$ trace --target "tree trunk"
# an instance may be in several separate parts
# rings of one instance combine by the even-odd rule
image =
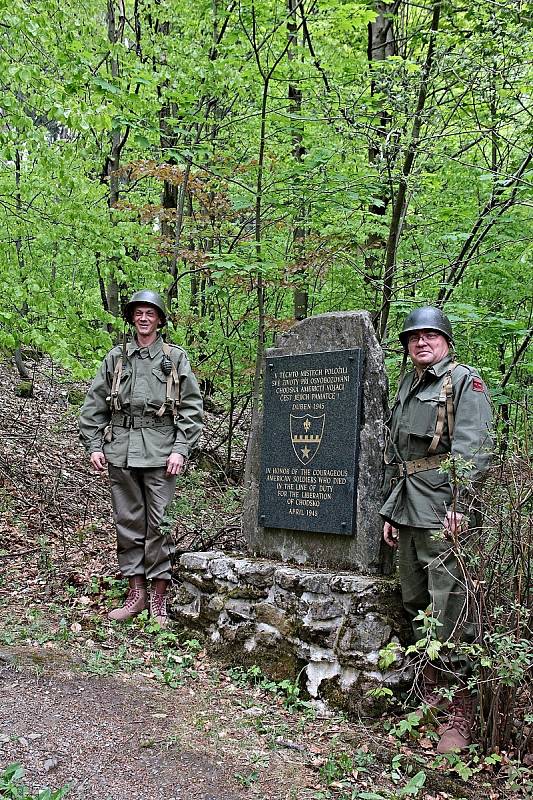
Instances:
[[[305,223],[306,213],[305,204],[299,186],[302,178],[298,177],[295,181],[296,187],[295,195],[296,215],[293,231],[293,251],[295,261],[298,267],[295,273],[296,286],[293,297],[294,311],[294,319],[299,320],[307,318],[309,297],[307,285],[307,271],[305,265],[305,246],[306,232]],[[301,164],[306,153],[306,149],[303,143],[303,122],[299,119],[302,109],[302,93],[298,85],[294,83],[289,83],[288,91],[289,109],[291,124],[292,154],[297,164]],[[288,0],[288,6],[289,16],[287,25],[289,45],[287,52],[289,62],[296,60],[298,51],[298,25],[296,16],[300,3],[295,0]]]
[[[109,212],[112,219],[113,209],[118,201],[120,193],[118,172],[120,165],[121,152],[128,136],[128,129],[123,136],[120,130],[113,130],[111,134],[110,151],[104,170],[108,186],[108,204]],[[108,41],[113,48],[122,37],[125,21],[124,6],[119,2],[118,9],[115,5],[115,0],[108,0],[107,9]],[[116,259],[112,259],[112,264],[106,285],[106,292],[107,310],[117,318],[120,314],[120,288],[117,277],[117,271],[113,268],[117,263]],[[116,54],[109,57],[109,65],[112,77],[116,79],[119,75],[119,63]]]
[[[381,342],[385,337],[393,292],[396,264],[396,257],[404,219],[408,204],[408,182],[413,169],[418,151],[420,135],[423,119],[423,114],[426,103],[430,76],[433,65],[436,37],[439,26],[441,9],[441,1],[434,3],[427,54],[422,71],[416,109],[414,115],[410,138],[392,210],[392,215],[386,247],[381,309],[379,315],[379,338]]]
[[[371,96],[388,91],[380,76],[380,72],[373,65],[384,61],[397,53],[393,16],[397,10],[400,0],[391,8],[390,4],[378,0],[375,6],[377,13],[376,20],[368,25],[367,55],[371,77]],[[380,171],[380,163],[386,163],[390,174],[392,170],[394,157],[391,148],[387,147],[386,143],[391,121],[390,114],[385,111],[379,111],[379,123],[375,127],[375,133],[371,138],[368,150],[369,163]],[[372,287],[377,287],[381,277],[381,266],[386,248],[386,240],[381,233],[371,232],[367,238],[364,249],[365,271],[365,281]],[[372,204],[369,208],[370,214],[376,216],[381,224],[391,198],[391,192],[387,182],[383,179],[379,201]]]
[[[21,396],[30,397],[33,395],[33,383],[34,377],[27,368],[24,362],[20,345],[18,344],[14,352],[14,360],[20,377],[25,385],[22,391],[23,384],[20,384],[17,391]],[[18,216],[22,217],[21,178],[21,159],[18,147],[15,152],[15,183],[16,187],[15,198],[15,203]],[[16,234],[15,245],[21,285],[24,285],[26,277],[25,272],[25,261],[21,235]],[[20,310],[21,316],[26,316],[28,309],[28,305],[25,298]]]

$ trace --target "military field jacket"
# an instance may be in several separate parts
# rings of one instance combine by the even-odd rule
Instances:
[[[441,528],[446,511],[452,507],[453,493],[449,475],[436,468],[403,477],[399,464],[428,456],[428,451],[436,426],[439,394],[453,361],[449,355],[425,370],[419,380],[415,370],[404,377],[392,410],[389,422],[390,435],[385,454],[385,502],[380,511],[382,517],[397,526],[412,526],[426,528]],[[447,419],[435,454],[450,454],[474,463],[468,477],[470,487],[475,486],[489,466],[492,445],[490,435],[492,412],[487,389],[476,371],[458,363],[451,373],[452,380],[455,429],[450,440]],[[469,510],[469,488],[461,487],[456,502],[456,510],[463,512]]]
[[[128,344],[122,370],[118,400],[126,424],[111,424],[111,441],[104,441],[104,430],[118,415],[110,409],[109,399],[111,394],[115,366],[122,353],[122,347],[116,346],[106,356],[89,390],[81,410],[79,423],[80,439],[89,453],[103,451],[109,464],[119,467],[144,468],[165,466],[170,453],[178,453],[186,457],[198,439],[202,430],[203,407],[200,391],[186,354],[183,348],[170,344],[170,358],[176,366],[179,382],[179,403],[174,425],[171,411],[166,411],[162,420],[156,417],[157,410],[166,402],[167,377],[162,370],[163,341],[160,336],[148,347],[140,347],[135,339]],[[139,426],[127,426],[132,417]]]

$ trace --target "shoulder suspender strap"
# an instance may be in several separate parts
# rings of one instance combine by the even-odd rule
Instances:
[[[112,386],[110,398],[111,411],[117,412],[121,410],[120,402],[118,397],[119,393],[123,366],[123,359],[121,354],[118,358],[114,368]]]
[[[450,441],[453,437],[455,419],[454,415],[453,398],[453,390],[451,374],[456,365],[454,364],[448,374],[449,379],[446,383],[446,409],[448,426],[448,430]]]
[[[166,386],[166,400],[156,413],[156,416],[162,416],[168,408],[170,409],[175,416],[179,402],[179,378],[175,363],[171,361],[172,366],[170,372],[167,377]],[[170,359],[171,350],[167,342],[164,342],[162,347],[164,355]]]
[[[447,417],[449,438],[452,439],[454,428],[453,392],[452,379],[452,373],[457,364],[453,363],[447,372],[439,394],[437,416],[435,431],[428,449],[428,455],[432,455],[435,453],[443,433],[445,416]]]
[[[122,351],[118,358],[114,368],[111,394],[109,400],[110,408],[112,412],[117,412],[121,411],[121,406],[119,398],[120,385],[123,368],[123,365],[127,357],[126,331],[124,326],[122,340]]]

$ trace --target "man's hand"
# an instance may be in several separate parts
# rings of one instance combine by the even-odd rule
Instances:
[[[444,520],[444,530],[447,537],[458,534],[466,525],[466,519],[464,514],[452,510],[448,510]]]
[[[107,462],[104,453],[100,451],[97,451],[90,454],[90,461],[95,471],[100,473],[104,471]]]
[[[398,544],[399,533],[397,528],[393,527],[390,522],[385,522],[383,530],[383,537],[385,542],[389,547],[393,548],[397,548]]]
[[[185,463],[185,459],[183,455],[176,453],[171,453],[167,460],[166,469],[167,475],[179,475],[183,468]]]

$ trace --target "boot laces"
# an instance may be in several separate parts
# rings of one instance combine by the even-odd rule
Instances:
[[[448,702],[438,690],[436,686],[430,690],[428,686],[428,690],[425,691],[422,698],[423,703],[433,707],[438,707],[442,705],[446,705]]]
[[[423,675],[421,685],[421,703],[433,708],[437,708],[448,707],[450,702],[441,692],[441,688],[437,682],[428,678]]]
[[[141,590],[136,587],[129,590],[125,603],[125,607],[127,608],[131,607],[136,604],[141,597]]]
[[[470,725],[469,721],[470,715],[468,707],[463,702],[457,702],[451,704],[450,711],[450,715],[444,727],[449,730],[453,729],[457,730],[460,734],[467,738],[470,732]]]
[[[166,596],[163,594],[153,593],[151,599],[152,611],[155,616],[166,616]]]

